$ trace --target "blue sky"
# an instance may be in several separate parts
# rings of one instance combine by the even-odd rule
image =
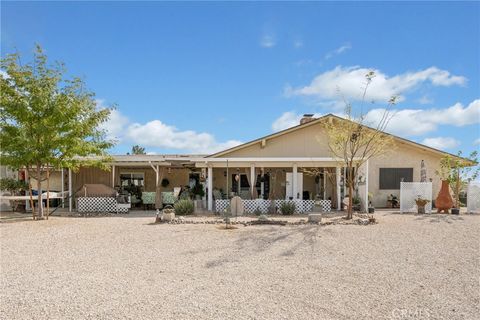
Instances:
[[[396,114],[388,130],[403,137],[452,152],[462,149],[467,153],[479,147],[480,97],[480,6],[479,2],[451,3],[350,3],[182,3],[124,2],[45,3],[7,2],[1,2],[1,56],[18,50],[28,61],[35,43],[42,44],[50,59],[65,61],[69,74],[82,76],[103,105],[116,104],[118,108],[105,128],[120,141],[112,153],[126,153],[133,144],[144,145],[149,152],[164,153],[202,153],[214,151],[259,137],[295,124],[302,113],[342,113],[338,90],[356,106],[363,84],[363,73],[372,69],[378,73],[369,90],[369,99],[374,99],[369,116],[373,121],[391,94],[399,94],[402,100],[395,108]]]

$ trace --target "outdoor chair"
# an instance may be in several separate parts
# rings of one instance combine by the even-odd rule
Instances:
[[[149,206],[153,207],[155,203],[155,192],[142,192],[142,201],[145,211]]]

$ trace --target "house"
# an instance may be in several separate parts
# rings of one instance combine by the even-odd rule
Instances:
[[[205,198],[208,210],[212,211],[219,205],[224,195],[234,193],[245,199],[293,199],[312,202],[312,199],[322,199],[333,209],[338,209],[346,192],[343,181],[347,172],[331,154],[328,145],[328,138],[322,123],[331,119],[346,121],[333,115],[327,115],[316,119],[309,115],[305,115],[300,124],[291,128],[265,136],[229,149],[209,155],[114,155],[110,171],[84,167],[77,172],[67,170],[57,173],[57,182],[52,183],[59,191],[68,190],[73,194],[85,184],[99,183],[111,186],[139,185],[146,191],[155,191],[158,185],[161,191],[172,191],[174,187],[203,184],[207,192]],[[384,155],[370,160],[359,168],[358,194],[364,209],[368,204],[368,193],[372,195],[370,200],[375,207],[386,207],[389,194],[399,196],[401,181],[419,181],[422,160],[427,167],[427,181],[432,181],[434,197],[440,189],[440,179],[434,173],[439,167],[440,159],[448,153],[398,137],[393,136],[394,147]],[[70,200],[70,207],[74,206]]]

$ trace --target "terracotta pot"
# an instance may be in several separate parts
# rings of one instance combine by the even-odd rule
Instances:
[[[441,188],[435,202],[438,214],[439,212],[443,211],[448,214],[448,210],[452,208],[453,206],[453,200],[450,194],[448,181],[442,180]]]

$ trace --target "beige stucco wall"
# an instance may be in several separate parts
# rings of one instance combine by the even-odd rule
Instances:
[[[440,188],[440,181],[439,177],[435,175],[435,171],[439,169],[440,160],[442,156],[420,148],[416,148],[406,144],[397,142],[395,149],[383,156],[369,160],[369,190],[373,195],[372,203],[376,207],[385,207],[387,198],[388,195],[393,194],[399,197],[400,195],[400,190],[379,190],[379,174],[380,168],[413,168],[413,182],[420,182],[420,169],[421,161],[424,160],[427,170],[427,180],[432,179],[433,190],[432,195],[434,200]]]
[[[266,146],[262,148],[260,142],[248,147],[238,150],[236,150],[223,156],[234,157],[327,157],[330,153],[324,129],[319,125],[313,125],[308,127],[301,129],[267,140]]]

